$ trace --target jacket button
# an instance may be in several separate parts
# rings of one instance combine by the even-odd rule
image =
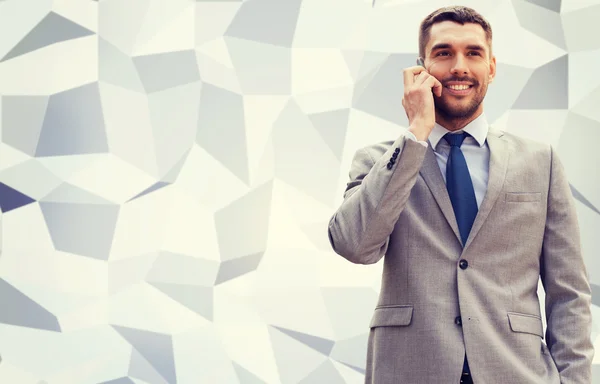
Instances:
[[[391,170],[392,166],[393,168],[393,163],[389,162],[388,162],[387,166],[388,170]]]
[[[392,159],[396,159],[398,157],[398,153],[396,152],[395,151],[392,155]]]
[[[400,151],[400,149],[399,148],[395,148],[394,153],[399,153]]]
[[[468,261],[463,259],[461,260],[460,260],[459,264],[460,268],[464,270],[468,268]]]
[[[462,321],[461,316],[457,316],[455,319],[455,324],[460,326],[462,325]]]

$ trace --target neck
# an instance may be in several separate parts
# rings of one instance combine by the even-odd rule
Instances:
[[[482,110],[476,112],[470,116],[462,118],[447,118],[436,110],[436,122],[443,127],[452,132],[459,130],[463,128],[482,114]]]

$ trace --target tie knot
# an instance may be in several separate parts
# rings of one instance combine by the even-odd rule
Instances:
[[[452,148],[452,146],[460,147],[462,144],[464,140],[468,135],[468,133],[464,132],[460,133],[462,134],[456,134],[448,133],[444,135],[444,138]]]

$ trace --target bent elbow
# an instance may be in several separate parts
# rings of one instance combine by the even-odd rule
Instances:
[[[377,263],[383,255],[382,251],[385,246],[374,251],[368,252],[360,248],[352,236],[344,236],[342,232],[338,231],[333,223],[334,219],[332,219],[328,228],[328,236],[330,244],[335,253],[343,257],[354,264],[364,264],[364,265]]]

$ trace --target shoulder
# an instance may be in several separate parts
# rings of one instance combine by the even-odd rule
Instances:
[[[488,135],[500,138],[508,143],[511,150],[512,151],[525,155],[550,157],[552,149],[551,145],[532,139],[520,136],[516,134],[491,126],[489,129]]]

